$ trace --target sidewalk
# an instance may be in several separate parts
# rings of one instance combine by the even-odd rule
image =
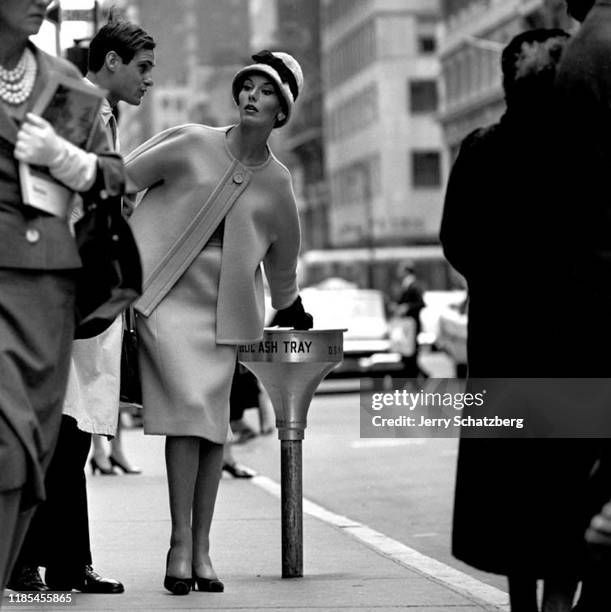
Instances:
[[[281,579],[281,533],[280,500],[250,481],[224,478],[221,483],[212,533],[212,555],[217,573],[225,584],[225,594],[193,592],[183,597],[173,596],[162,587],[170,528],[164,465],[163,437],[143,436],[141,430],[129,430],[124,433],[126,447],[144,470],[141,476],[88,477],[91,535],[94,567],[101,575],[119,578],[127,589],[122,595],[84,595],[73,591],[73,604],[10,604],[7,590],[2,603],[4,610],[181,610],[196,609],[254,611],[263,610],[292,611],[370,610],[377,612],[403,610],[414,612],[475,612],[499,610],[460,593],[445,584],[385,556],[336,527],[304,514],[304,578]]]

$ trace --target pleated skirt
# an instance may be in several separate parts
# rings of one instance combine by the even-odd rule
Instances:
[[[222,249],[216,245],[207,245],[164,299],[149,317],[138,316],[139,356],[142,383],[144,428],[145,434],[201,437],[220,444],[226,443],[229,435],[229,399],[236,358],[237,346],[216,344],[216,312]]]

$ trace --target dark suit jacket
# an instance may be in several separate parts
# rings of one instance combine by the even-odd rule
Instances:
[[[74,240],[71,235],[68,225],[64,220],[22,205],[18,174],[18,164],[13,155],[18,130],[18,126],[4,111],[0,104],[0,267],[36,269],[41,270],[70,269],[80,267],[80,261]],[[36,56],[39,68],[34,90],[30,98],[30,108],[45,86],[53,70],[80,80],[82,76],[73,65],[64,60],[52,57],[32,46]],[[103,171],[105,185],[96,184],[95,191],[105,186],[108,191],[116,192],[122,172],[122,164],[117,156],[104,156]],[[102,125],[96,130],[92,143],[92,151],[100,153],[109,151],[107,139]],[[25,238],[29,230],[37,230],[39,238],[36,242],[30,242]]]
[[[56,438],[66,384],[74,317],[73,306],[74,283],[69,271],[80,267],[81,261],[67,221],[22,205],[17,162],[13,157],[18,127],[0,104],[0,270],[3,286],[0,292],[0,464],[0,491],[26,487],[25,503],[30,504],[44,497],[44,462],[48,460]],[[98,155],[98,174],[94,185],[88,193],[99,200],[102,188],[110,195],[117,195],[123,184],[123,166],[120,156],[109,152],[104,128],[100,124],[94,133],[91,150]],[[69,62],[49,56],[31,45],[38,63],[37,79],[29,102],[30,109],[54,70],[81,80],[81,74]]]
[[[421,329],[420,312],[425,306],[423,289],[417,281],[413,281],[409,286],[402,291],[397,304],[404,306],[405,310],[402,312],[402,316],[413,318],[416,322],[416,333],[419,333]]]

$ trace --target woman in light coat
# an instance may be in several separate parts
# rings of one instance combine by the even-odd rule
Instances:
[[[311,327],[311,317],[304,312],[298,293],[296,267],[300,244],[298,215],[289,172],[270,151],[267,143],[273,128],[287,124],[304,79],[298,62],[288,54],[265,51],[253,56],[255,63],[241,69],[234,78],[232,91],[240,116],[239,124],[221,128],[190,124],[166,130],[139,147],[126,160],[129,190],[147,192],[130,220],[143,260],[144,294],[136,304],[142,378],[145,433],[166,435],[166,457],[172,526],[164,586],[175,594],[186,594],[195,586],[201,591],[224,591],[210,558],[209,533],[221,471],[223,448],[229,434],[229,397],[238,344],[260,340],[263,330],[264,307],[261,262],[269,281],[273,306],[284,314],[284,323],[303,328]]]

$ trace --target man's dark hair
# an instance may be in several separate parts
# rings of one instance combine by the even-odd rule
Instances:
[[[156,44],[153,38],[141,27],[129,21],[117,17],[111,12],[108,22],[103,26],[89,44],[88,66],[89,70],[96,73],[103,67],[106,55],[111,51],[116,52],[125,64],[131,62],[137,52],[143,49],[153,50]]]
[[[589,12],[593,7],[595,3],[595,0],[566,0],[567,8],[567,13],[576,20],[583,23]]]
[[[523,44],[541,43],[554,38],[566,39],[571,38],[569,34],[563,30],[558,28],[539,28],[523,32],[514,37],[503,50],[501,59],[501,63],[503,78],[503,88],[507,98],[511,97],[511,93],[514,85],[518,68],[517,63],[518,58],[521,56]],[[558,45],[558,49],[550,49],[550,58],[553,65],[547,68],[555,68],[559,61],[563,51],[563,47]]]

